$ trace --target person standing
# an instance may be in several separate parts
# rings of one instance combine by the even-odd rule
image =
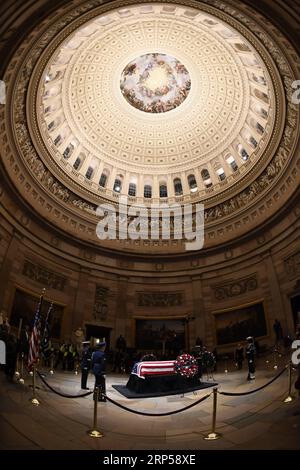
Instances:
[[[116,348],[118,352],[125,352],[126,348],[126,342],[125,338],[121,335],[117,338],[116,343]]]
[[[239,371],[240,370],[241,370],[243,365],[244,355],[244,349],[241,343],[238,343],[237,347],[235,351],[235,360]]]
[[[247,342],[246,351],[246,356],[248,363],[248,375],[247,380],[251,380],[255,379],[255,350],[254,341],[253,337],[250,336],[246,338]]]
[[[83,347],[83,348],[81,356],[81,389],[86,390],[90,390],[87,386],[87,382],[89,370],[90,370],[91,366],[92,353],[89,346],[90,342],[89,341],[85,341],[82,343]]]
[[[105,352],[106,343],[104,339],[96,344],[96,349],[92,355],[92,370],[95,377],[95,388],[98,387],[101,392],[105,394],[106,392],[105,377],[106,359]],[[99,401],[106,401],[106,399],[101,397],[101,394]]]
[[[276,339],[276,343],[277,343],[282,340],[283,336],[283,332],[282,327],[280,321],[276,318],[274,323],[273,325],[273,329],[275,333]]]

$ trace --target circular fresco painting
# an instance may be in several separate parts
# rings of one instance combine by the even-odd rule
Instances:
[[[124,69],[121,76],[120,87],[123,95],[129,104],[142,111],[150,113],[161,113],[169,111],[179,106],[185,100],[189,93],[191,86],[191,82],[189,74],[185,66],[175,58],[166,54],[154,53],[148,53],[137,58],[129,63]]]

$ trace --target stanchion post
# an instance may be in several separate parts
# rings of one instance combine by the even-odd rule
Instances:
[[[97,410],[99,398],[99,387],[95,387],[94,394],[94,409],[93,422],[93,426],[91,430],[87,431],[88,435],[91,437],[95,438],[99,438],[103,437],[103,435],[97,428]]]
[[[54,360],[52,355],[51,353],[50,364],[50,370],[49,372],[52,376],[54,373]]]
[[[289,361],[288,370],[288,396],[284,399],[284,403],[289,403],[294,400],[293,399],[291,392],[292,388],[292,363],[293,362]]]
[[[219,439],[222,435],[216,432],[216,426],[217,406],[217,400],[218,390],[215,386],[215,388],[213,388],[213,407],[212,424],[212,428],[211,432],[207,434],[204,438],[206,440],[215,440]]]
[[[274,351],[274,365],[273,367],[275,370],[278,369],[277,360],[277,346],[275,346]]]
[[[19,366],[19,352],[17,355],[16,366],[15,375],[17,379],[20,377]]]
[[[16,367],[15,375],[18,379],[20,376],[19,368],[20,360],[20,353],[17,354]],[[17,335],[18,342],[18,346],[19,348],[21,333],[23,319],[21,317],[19,321],[18,336]]]
[[[32,385],[33,395],[31,399],[30,400],[33,405],[38,406],[40,403],[37,398],[36,395],[36,366],[34,363],[32,373]]]
[[[22,351],[21,356],[21,360],[20,375],[18,381],[19,383],[24,384],[24,376],[23,378],[24,374],[24,354]]]

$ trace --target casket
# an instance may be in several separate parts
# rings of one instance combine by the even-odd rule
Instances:
[[[177,389],[182,391],[186,386],[188,381],[189,386],[199,384],[199,378],[195,377],[192,379],[186,379],[177,373],[175,369],[175,360],[170,360],[168,361],[145,361],[136,363],[133,368],[126,386],[128,389],[137,393],[142,393],[157,392],[155,393],[172,391]]]
[[[175,360],[171,360],[167,361],[149,361],[139,362],[134,365],[131,374],[135,375],[140,378],[144,379],[148,376],[159,376],[172,375],[176,374],[175,367]]]

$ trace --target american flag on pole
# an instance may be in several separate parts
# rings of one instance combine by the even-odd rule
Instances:
[[[45,321],[43,336],[41,342],[41,348],[44,353],[47,349],[49,345],[50,337],[50,316],[53,309],[53,303],[51,303],[49,307]]]
[[[146,376],[154,376],[171,375],[176,374],[175,367],[175,363],[174,359],[169,361],[149,361],[139,362],[134,365],[131,373],[138,376],[140,378],[145,379]]]
[[[36,310],[34,318],[33,328],[31,334],[29,342],[28,368],[31,370],[32,366],[37,363],[37,362],[39,358],[40,336],[40,319],[41,307],[43,300],[43,295],[41,295]]]

